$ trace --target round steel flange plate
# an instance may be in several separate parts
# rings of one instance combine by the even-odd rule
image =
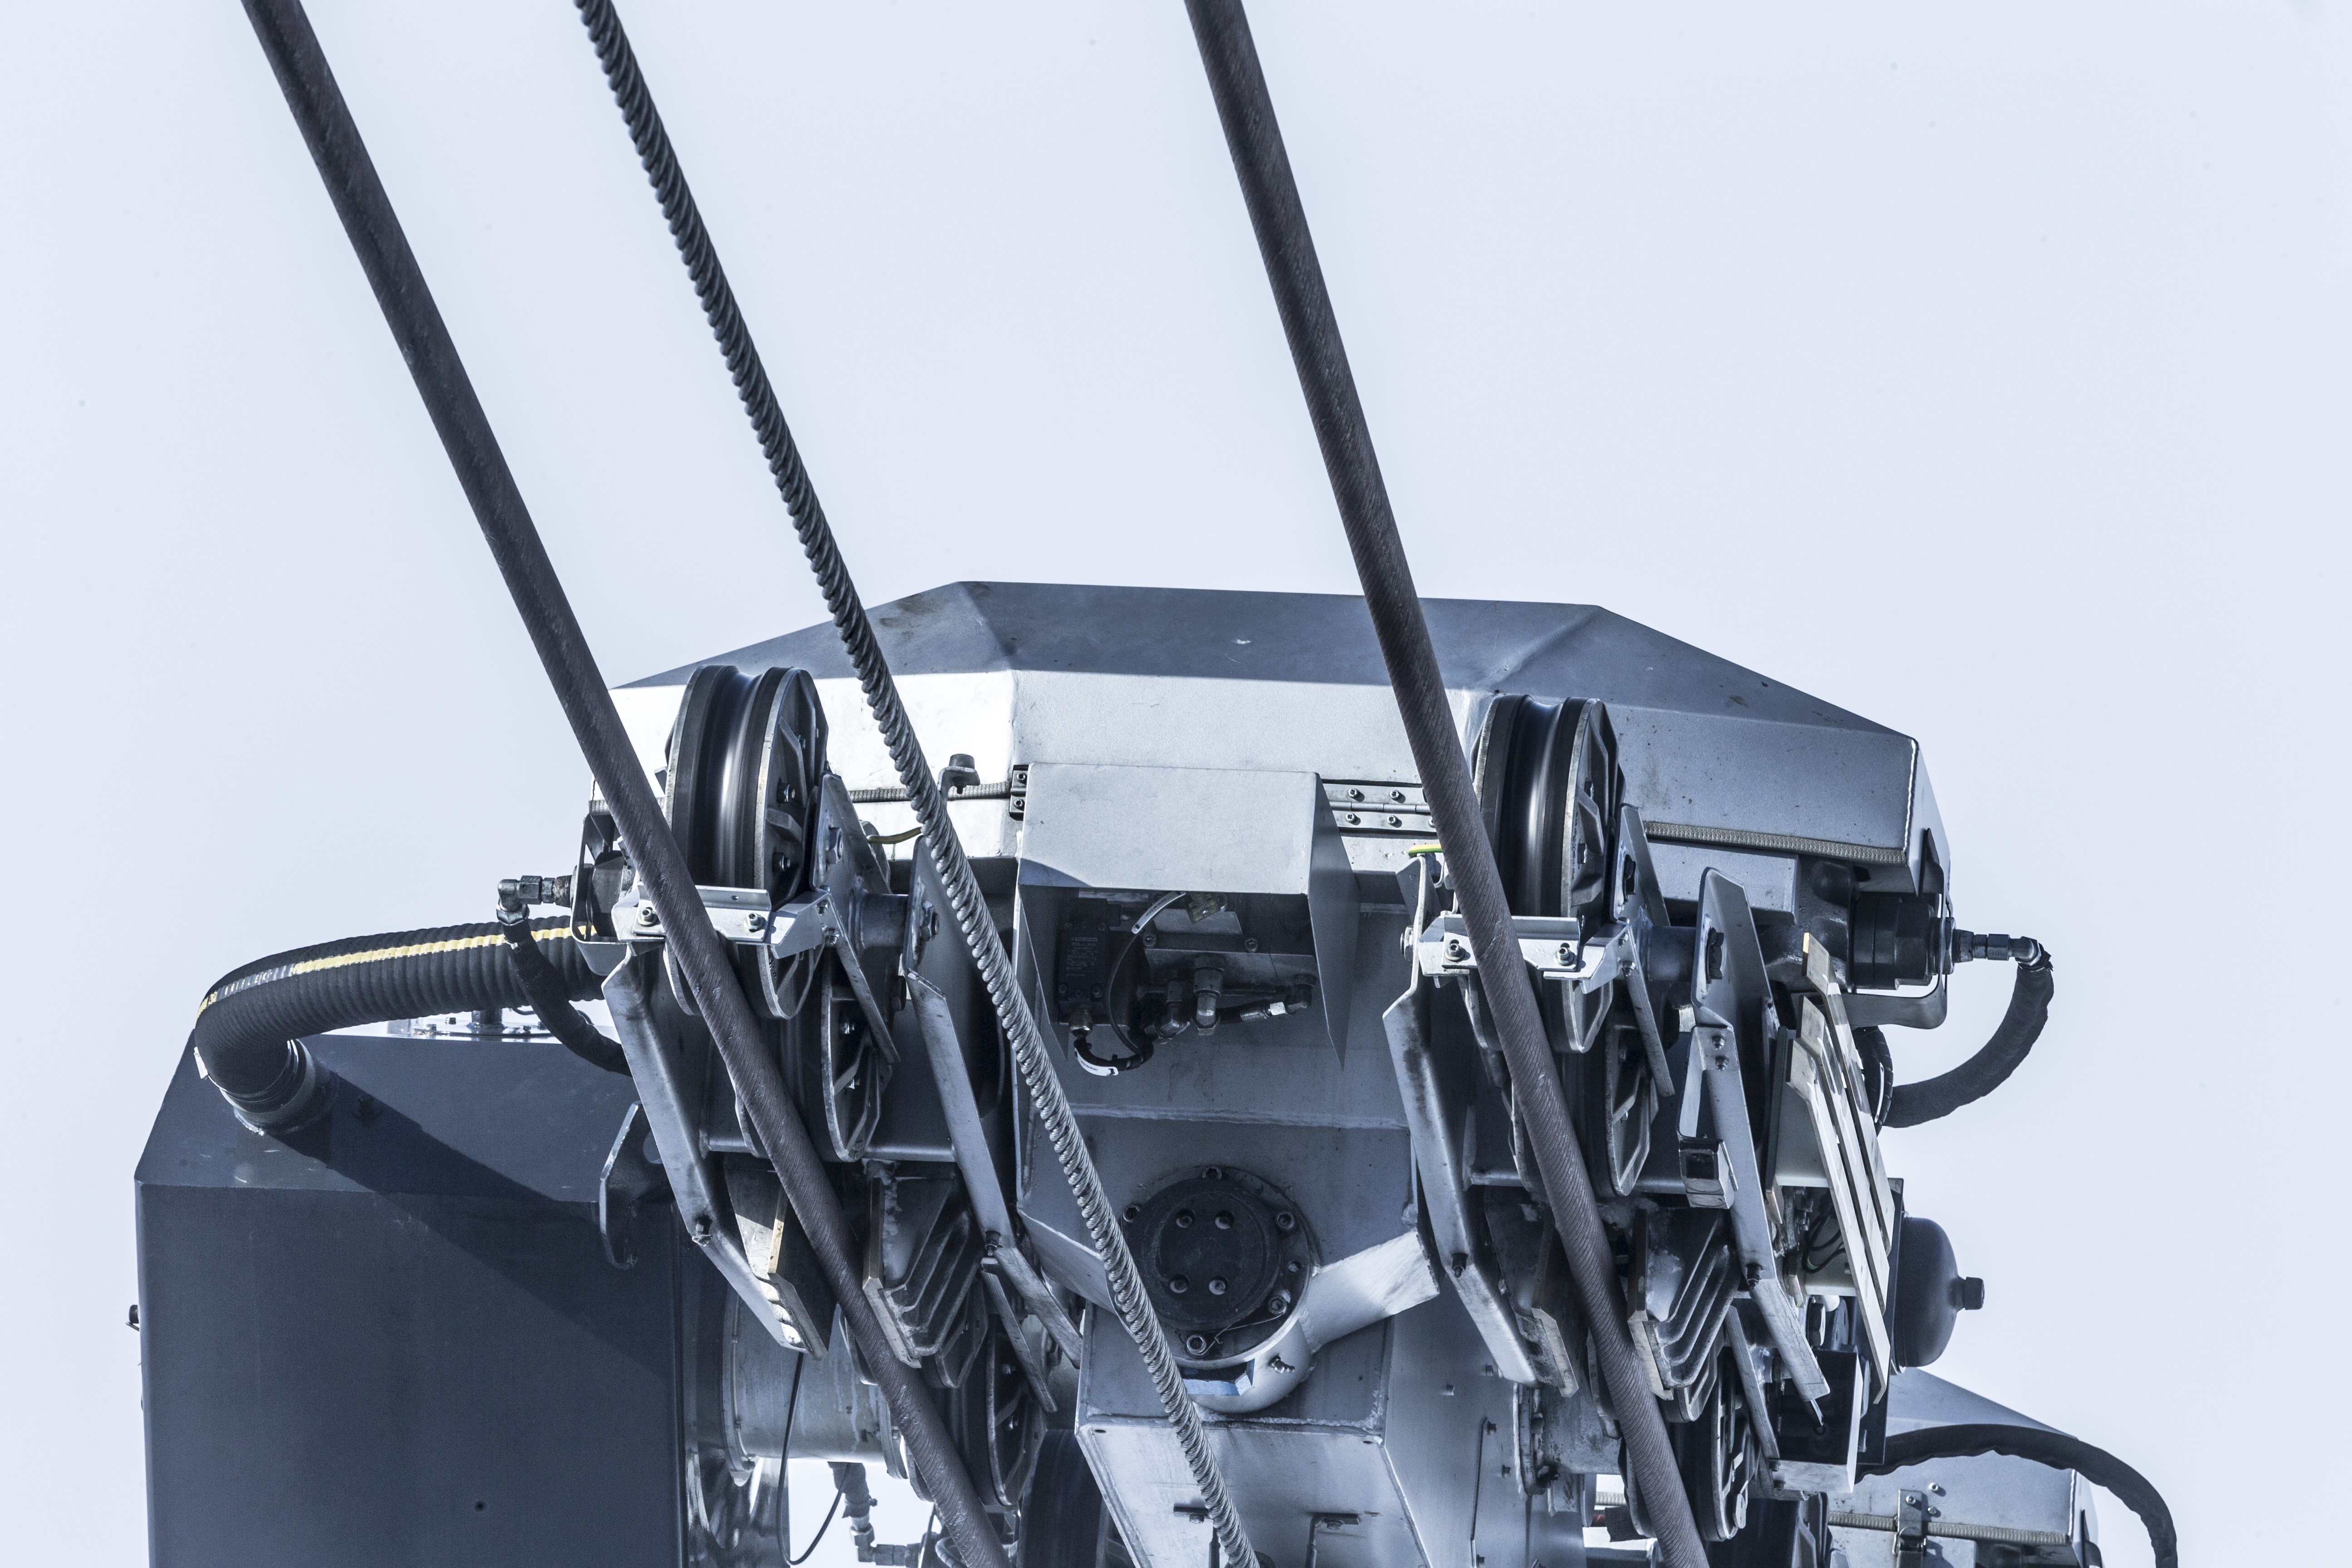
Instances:
[[[1283,1193],[1255,1176],[1229,1167],[1200,1167],[1181,1173],[1125,1212],[1127,1236],[1152,1300],[1183,1362],[1202,1363],[1245,1356],[1281,1330],[1316,1264],[1315,1248],[1304,1218]]]

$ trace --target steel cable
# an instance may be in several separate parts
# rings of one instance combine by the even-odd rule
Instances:
[[[1200,1413],[1189,1394],[1034,1020],[1025,1002],[898,692],[611,0],[574,0],[803,547],[918,822],[959,930],[982,977],[1036,1118],[1074,1194],[1080,1216],[1103,1259],[1108,1294],[1122,1326],[1134,1342],[1164,1407],[1228,1564],[1257,1562],[1211,1451]]]
[[[244,0],[245,8],[547,675],[668,936],[667,943],[760,1143],[766,1148],[837,1301],[851,1341],[896,1415],[909,1460],[938,1500],[962,1568],[1006,1568],[1006,1554],[972,1478],[926,1387],[891,1352],[863,1286],[863,1263],[843,1207],[744,994],[730,955],[708,921],[697,887],[437,307],[299,0]]]
[[[1706,1555],[1660,1410],[1628,1330],[1621,1282],[1525,963],[1458,732],[1244,8],[1239,0],[1187,0],[1193,30],[1412,750],[1454,882],[1484,996],[1494,1018],[1573,1284],[1583,1305],[1622,1435],[1630,1479],[1647,1500],[1669,1568],[1706,1568]]]

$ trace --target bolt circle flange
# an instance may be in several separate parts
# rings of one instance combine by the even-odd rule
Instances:
[[[1253,1174],[1229,1167],[1210,1166],[1178,1173],[1122,1212],[1140,1273],[1181,1361],[1194,1365],[1233,1361],[1249,1355],[1281,1331],[1297,1301],[1298,1283],[1313,1271],[1315,1247],[1299,1213],[1284,1194]]]

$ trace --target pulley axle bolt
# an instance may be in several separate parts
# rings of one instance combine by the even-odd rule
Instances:
[[[658,910],[649,903],[640,906],[638,923],[650,926],[658,922]]]

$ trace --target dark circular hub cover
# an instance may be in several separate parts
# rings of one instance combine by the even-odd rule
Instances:
[[[1129,1212],[1128,1237],[1162,1321],[1191,1359],[1244,1353],[1288,1313],[1313,1263],[1300,1218],[1283,1194],[1244,1173],[1226,1168],[1205,1168],[1176,1179]]]

